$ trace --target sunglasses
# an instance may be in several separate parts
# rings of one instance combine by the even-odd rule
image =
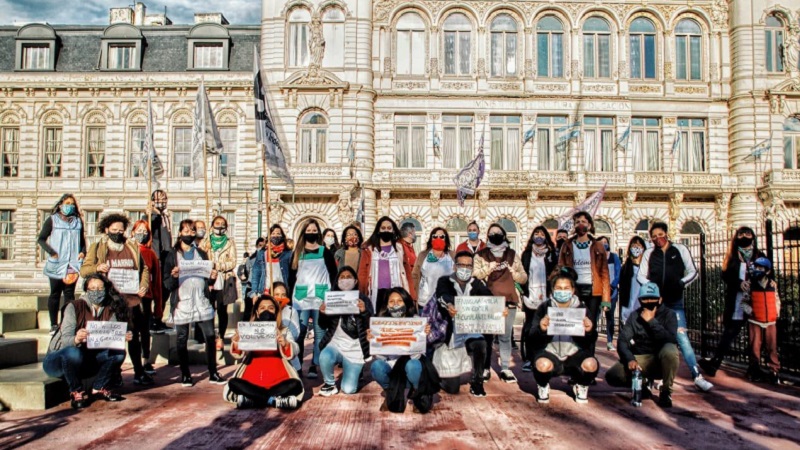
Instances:
[[[443,235],[435,235],[431,237],[434,237],[432,238],[439,239],[445,239],[445,236]]]

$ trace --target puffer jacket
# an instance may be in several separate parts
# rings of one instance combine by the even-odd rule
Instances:
[[[320,342],[319,347],[322,350],[327,347],[340,324],[342,329],[349,338],[358,340],[365,360],[370,358],[370,347],[367,335],[369,328],[369,318],[375,314],[372,310],[372,305],[368,297],[361,294],[359,296],[360,300],[364,302],[366,307],[363,313],[355,315],[328,315],[323,313],[319,313],[320,327],[326,331]]]

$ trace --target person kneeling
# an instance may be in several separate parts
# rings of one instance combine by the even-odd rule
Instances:
[[[612,366],[606,374],[608,384],[617,387],[631,387],[633,372],[639,369],[645,378],[650,380],[663,379],[658,405],[667,408],[672,407],[672,397],[673,383],[680,362],[677,344],[677,332],[678,324],[675,312],[663,305],[658,286],[654,283],[650,282],[641,287],[639,295],[640,309],[630,316],[620,332],[618,343],[619,362]],[[646,382],[642,382],[643,393],[646,397],[650,392]]]
[[[83,288],[85,292],[78,300],[68,304],[64,309],[62,322],[51,340],[43,365],[44,371],[50,376],[64,379],[69,387],[72,409],[86,408],[91,400],[98,399],[114,402],[124,399],[108,390],[111,375],[119,371],[125,359],[125,351],[109,349],[89,349],[87,343],[89,334],[86,328],[89,321],[127,322],[127,304],[103,275],[93,274],[86,277]],[[91,397],[84,392],[82,379],[95,376]],[[126,341],[132,341],[132,334],[129,330],[126,334]]]
[[[553,278],[551,298],[539,306],[534,314],[527,347],[533,356],[533,374],[538,386],[538,403],[549,403],[550,391],[549,381],[552,377],[564,374],[571,376],[576,383],[573,387],[576,403],[587,403],[589,386],[595,378],[599,369],[599,363],[591,352],[591,341],[592,321],[586,316],[583,320],[584,333],[590,337],[582,336],[548,335],[549,319],[548,308],[587,308],[575,294],[575,280],[574,271],[568,268],[562,270]]]
[[[240,340],[238,332],[233,336],[231,355],[235,358],[244,359],[232,378],[228,382],[223,393],[224,399],[235,404],[241,409],[251,407],[272,407],[284,409],[296,409],[300,404],[304,395],[304,388],[297,372],[290,362],[299,348],[286,327],[280,326],[277,331],[277,350],[254,351],[246,352],[239,350],[238,345]],[[278,302],[268,295],[262,295],[255,303],[250,321],[282,323]]]

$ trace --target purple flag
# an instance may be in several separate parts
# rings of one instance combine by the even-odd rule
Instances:
[[[457,189],[457,196],[459,205],[463,207],[467,195],[474,195],[481,182],[485,172],[484,145],[484,138],[482,132],[479,147],[479,151],[475,158],[460,170],[453,180]]]

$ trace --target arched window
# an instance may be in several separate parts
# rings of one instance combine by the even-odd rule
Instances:
[[[783,127],[784,135],[784,168],[789,169],[796,169],[800,168],[800,118],[796,117],[791,117],[785,120]]]
[[[402,220],[398,225],[401,229],[404,224],[409,223],[413,224],[415,228],[415,233],[416,239],[413,245],[414,251],[418,253],[425,245],[427,240],[423,232],[424,231],[420,222],[412,217],[407,217]]]
[[[300,150],[298,154],[298,163],[322,163],[326,162],[326,155],[327,135],[328,121],[320,112],[311,112],[303,116],[300,125]]]
[[[635,228],[635,234],[639,236],[644,239],[648,247],[650,246],[650,237],[649,233],[650,221],[647,219],[641,219],[637,224]]]
[[[630,78],[635,79],[656,79],[656,28],[651,20],[641,17],[634,20],[631,25],[629,34],[630,44]]]
[[[507,234],[507,237],[510,243],[509,247],[516,250],[520,250],[518,248],[519,238],[518,229],[516,225],[512,220],[505,218],[500,218],[496,223],[503,227]]]
[[[700,239],[700,234],[704,232],[703,226],[694,221],[688,221],[683,224],[680,233],[680,242],[685,245],[690,247],[692,246],[699,245]]]
[[[288,55],[289,59],[288,64],[289,67],[302,67],[308,65],[309,59],[308,36],[309,26],[311,17],[309,11],[302,8],[298,8],[291,12],[289,19],[288,42]]]
[[[545,16],[537,24],[537,74],[539,77],[556,78],[561,78],[564,74],[564,32],[562,22],[554,16]]]
[[[323,34],[325,41],[325,51],[322,63],[324,67],[342,67],[344,63],[345,35],[345,16],[342,10],[334,7],[326,10],[323,16],[322,22],[323,26]]]
[[[583,58],[584,76],[588,78],[611,78],[611,36],[609,24],[606,20],[598,17],[592,17],[587,19],[583,26]]]
[[[462,218],[458,217],[454,217],[448,221],[445,227],[448,231],[453,248],[462,242],[467,239],[467,234],[468,222]]]
[[[452,75],[470,75],[471,71],[471,42],[472,24],[464,14],[460,13],[454,13],[449,16],[444,23],[444,44],[445,74]]]
[[[517,51],[518,47],[517,22],[508,14],[498,14],[491,23],[491,75],[495,77],[512,76],[517,74]]]
[[[678,80],[701,80],[702,76],[701,64],[702,46],[702,31],[700,25],[695,21],[691,19],[684,19],[679,23],[675,29],[676,39],[676,67]]]
[[[784,71],[783,63],[784,39],[784,26],[781,20],[773,14],[766,17],[765,38],[765,58],[766,70],[769,72],[775,72],[779,73]]]
[[[402,15],[397,23],[397,37],[396,62],[397,74],[402,75],[423,75],[425,72],[425,25],[422,19],[417,13],[410,12]]]
[[[611,240],[613,234],[612,229],[610,225],[607,221],[600,219],[594,219],[595,235],[596,237],[604,236]]]
[[[557,220],[552,218],[544,221],[542,225],[547,229],[550,231],[555,232],[559,229],[559,224]]]

